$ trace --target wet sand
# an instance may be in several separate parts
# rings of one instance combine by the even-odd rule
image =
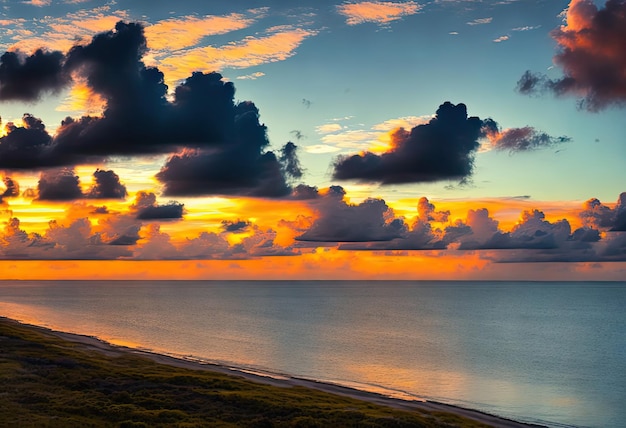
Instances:
[[[127,353],[131,353],[144,356],[158,363],[194,370],[208,370],[245,378],[252,381],[280,387],[287,387],[300,386],[315,389],[334,394],[342,395],[369,402],[405,410],[414,410],[419,409],[429,411],[450,413],[474,420],[490,426],[501,428],[514,428],[545,427],[538,425],[519,422],[503,418],[479,411],[442,403],[430,401],[407,400],[389,397],[384,395],[334,384],[296,377],[280,377],[266,376],[234,367],[189,360],[148,351],[111,344],[95,337],[88,336],[58,331],[35,325],[23,324],[36,329],[50,333],[62,339],[79,344],[86,349],[103,353],[109,356],[117,356]],[[18,322],[13,320],[6,319],[9,321]]]

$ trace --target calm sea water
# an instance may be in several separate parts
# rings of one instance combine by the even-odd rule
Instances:
[[[419,282],[251,281],[214,282],[200,281],[39,282],[0,281],[0,315],[61,330],[97,336],[111,342],[255,370],[332,382],[403,397],[418,397],[474,408],[514,419],[560,427],[565,426],[609,428],[626,426],[626,283]]]

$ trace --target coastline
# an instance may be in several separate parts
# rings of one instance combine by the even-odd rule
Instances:
[[[309,379],[297,377],[263,375],[244,368],[235,367],[172,356],[151,351],[113,344],[96,337],[60,331],[41,326],[21,322],[10,318],[0,317],[0,319],[53,335],[61,339],[77,344],[86,350],[99,352],[108,356],[121,356],[128,353],[146,357],[157,363],[186,369],[211,371],[243,378],[253,382],[285,388],[300,386],[325,392],[402,410],[422,410],[430,412],[443,412],[470,419],[496,428],[547,428],[542,425],[520,422],[476,410],[439,402],[425,400],[421,401],[396,398],[373,392],[366,391],[346,386]]]

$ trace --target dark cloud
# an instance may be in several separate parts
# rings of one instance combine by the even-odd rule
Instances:
[[[495,150],[509,151],[510,153],[528,151],[539,149],[552,147],[559,144],[570,142],[571,138],[566,136],[554,137],[544,132],[541,132],[532,127],[528,126],[520,128],[510,128],[501,130],[495,122],[491,119],[486,119],[483,131]]]
[[[242,122],[236,123],[238,116],[250,112],[256,113],[258,118],[258,111],[252,103],[245,102],[237,104],[234,102],[235,88],[232,82],[225,82],[219,73],[206,73],[195,72],[175,89],[174,100],[173,122],[170,129],[173,139],[182,144],[188,145],[192,143],[198,146],[217,145],[228,143],[236,137],[237,132],[241,133],[249,130],[236,129]],[[267,145],[267,141],[260,141],[261,146]]]
[[[65,87],[70,81],[69,75],[64,68],[64,55],[59,51],[49,52],[39,49],[29,56],[17,51],[4,53],[0,58],[0,100],[10,100],[31,102],[39,99],[44,92],[56,93]]]
[[[436,211],[435,205],[429,202],[429,200],[425,197],[421,197],[418,202],[417,209],[419,219],[424,222],[436,221],[437,222],[447,222],[451,211]]]
[[[145,220],[170,219],[182,219],[184,211],[184,206],[182,203],[174,202],[170,202],[163,205],[157,205],[146,207],[140,210],[137,215],[137,219]]]
[[[135,23],[117,22],[114,31],[97,34],[88,45],[74,46],[66,55],[66,68],[82,76],[91,90],[101,96],[107,103],[102,117],[95,118],[87,116],[79,119],[66,118],[58,130],[55,142],[60,153],[74,153],[84,155],[134,154],[164,152],[171,143],[167,137],[168,126],[167,121],[169,104],[165,98],[167,87],[163,81],[163,74],[155,68],[146,67],[141,60],[147,49],[142,25]]]
[[[317,187],[304,184],[299,184],[293,188],[291,196],[292,199],[301,200],[317,199],[320,195]]]
[[[468,117],[466,105],[462,104],[455,105],[445,101],[438,109],[435,117],[427,124],[419,125],[408,131],[402,128],[397,129],[391,136],[392,149],[380,155],[369,152],[362,154],[339,157],[334,164],[333,178],[343,180],[352,179],[365,182],[379,182],[383,184],[429,182],[448,180],[465,180],[472,174],[474,155],[479,146],[478,139],[482,137],[483,121],[477,117]]]
[[[118,22],[114,30],[98,34],[88,44],[75,46],[63,57],[55,54],[62,66],[58,72],[59,76],[75,75],[84,80],[90,90],[106,101],[102,117],[87,116],[64,119],[53,139],[40,121],[36,125],[25,122],[33,117],[25,114],[24,127],[11,127],[7,136],[0,139],[0,168],[10,169],[61,166],[100,162],[110,156],[179,152],[168,160],[158,176],[165,186],[165,194],[172,195],[230,194],[257,196],[284,196],[292,191],[287,180],[302,177],[294,143],[289,143],[277,154],[268,150],[267,128],[259,120],[259,111],[252,102],[234,102],[234,84],[224,81],[219,73],[194,73],[174,89],[172,100],[166,98],[168,90],[162,73],[156,68],[146,66],[142,60],[147,50],[142,24]],[[22,80],[12,84],[19,92]],[[31,88],[33,92],[46,88]]]
[[[548,249],[558,248],[560,243],[567,240],[571,232],[571,228],[567,220],[560,220],[555,223],[551,223],[545,220],[545,215],[541,210],[523,211],[520,221],[513,228],[510,234],[511,241],[509,248]]]
[[[545,85],[547,77],[537,73],[534,73],[527,69],[517,83],[516,90],[520,93],[524,95],[531,95],[536,93],[538,89]]]
[[[136,213],[136,218],[142,220],[157,220],[180,219],[183,217],[184,211],[184,204],[175,201],[171,201],[166,204],[160,205],[156,203],[156,196],[154,193],[150,192],[139,191],[136,195],[134,204],[129,208]]]
[[[28,169],[36,165],[41,167],[60,166],[64,162],[59,162],[53,151],[54,148],[52,136],[48,133],[42,121],[27,113],[22,116],[22,126],[19,126],[12,122],[9,122],[5,125],[6,135],[0,138],[0,168],[9,169]]]
[[[297,147],[293,142],[288,142],[281,148],[279,160],[283,166],[284,171],[286,176],[295,179],[300,179],[303,175],[303,170],[300,164],[299,160],[297,156]]]
[[[302,174],[296,153],[297,147],[292,143],[288,143],[281,149],[281,157],[277,158],[274,152],[265,150],[269,144],[266,127],[259,122],[259,109],[251,102],[233,103],[234,87],[230,84],[222,81],[221,75],[214,73],[209,74],[195,73],[186,82],[177,89],[175,107],[186,109],[196,106],[191,111],[202,114],[196,118],[185,113],[186,120],[192,120],[187,125],[188,129],[195,130],[196,134],[187,136],[193,141],[218,141],[209,148],[187,149],[170,157],[156,177],[165,185],[164,194],[169,195],[191,195],[214,194],[257,196],[262,197],[276,197],[288,195],[291,189],[287,182],[288,178],[299,178]],[[207,118],[215,121],[214,126],[206,126]],[[197,126],[204,123],[204,127]]]
[[[469,233],[463,235],[459,241],[460,245],[458,249],[463,250],[511,248],[510,235],[506,234],[499,230],[498,223],[495,219],[491,218],[487,209],[481,208],[476,210],[468,210],[467,217],[465,223],[469,229]],[[451,242],[450,237],[446,236],[446,241]]]
[[[107,207],[105,206],[99,206],[101,207],[96,207],[93,211],[94,214],[109,214],[109,211]]]
[[[302,241],[362,242],[369,241],[388,241],[406,234],[407,228],[403,220],[393,218],[393,210],[387,206],[383,199],[368,199],[357,205],[347,203],[343,200],[344,190],[338,186],[333,186],[325,195],[313,204],[313,208],[318,212],[319,216],[308,230],[295,239]]]
[[[222,220],[222,228],[225,232],[238,233],[244,232],[245,230],[251,226],[251,222],[240,220],[233,222],[234,221]]]
[[[623,44],[626,39],[626,2],[622,0],[607,0],[603,9],[598,9],[592,0],[572,0],[567,11],[567,24],[552,31],[551,35],[559,45],[559,51],[553,58],[554,63],[562,69],[563,77],[559,79],[551,79],[543,75],[527,71],[518,82],[517,89],[520,93],[527,94],[546,92],[551,92],[558,96],[565,95],[582,96],[580,107],[592,111],[598,111],[611,106],[623,107],[626,103],[626,51]]]
[[[97,199],[123,199],[126,197],[127,193],[126,187],[121,183],[118,175],[113,170],[103,170],[97,169],[93,174],[95,183],[86,194],[86,197]]]
[[[79,177],[75,175],[74,170],[69,168],[61,168],[63,169],[48,170],[41,173],[38,183],[38,199],[52,201],[67,201],[83,198]]]
[[[19,185],[16,181],[9,177],[4,177],[3,180],[5,188],[4,193],[3,191],[0,195],[0,200],[4,197],[14,197],[19,196]]]
[[[304,134],[299,130],[293,130],[289,132],[292,134],[296,140],[300,140],[306,138]]]
[[[614,209],[603,204],[596,198],[592,198],[586,201],[583,206],[583,210],[579,214],[584,226],[588,228],[607,230],[613,232],[621,232],[626,231],[626,192],[622,192],[619,196]]]
[[[620,194],[615,209],[614,208],[615,214],[615,218],[613,228],[612,226],[611,231],[620,232],[626,232],[626,192]]]
[[[189,196],[207,194],[235,195],[261,197],[282,197],[290,194],[291,189],[286,180],[285,167],[272,151],[263,152],[259,150],[259,146],[250,145],[250,140],[243,140],[240,144],[220,150],[186,150],[181,153],[171,156],[156,176],[165,186],[164,195]]]
[[[614,213],[611,208],[601,203],[601,201],[596,198],[592,198],[583,203],[583,209],[579,214],[584,226],[586,227],[599,229],[600,228],[609,228],[613,226]]]

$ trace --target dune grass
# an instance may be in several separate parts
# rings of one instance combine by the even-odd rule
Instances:
[[[486,426],[448,413],[428,413],[421,411],[404,411],[302,387],[278,387],[253,382],[240,377],[203,370],[194,370],[157,363],[146,357],[129,353],[109,356],[78,343],[64,340],[47,331],[0,318],[0,427],[301,427],[483,427]]]

